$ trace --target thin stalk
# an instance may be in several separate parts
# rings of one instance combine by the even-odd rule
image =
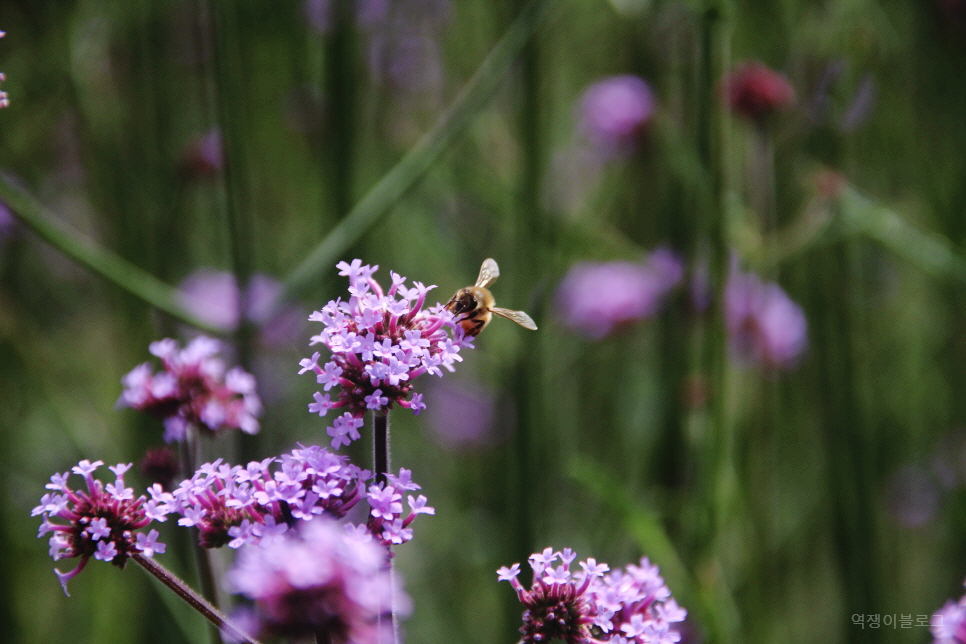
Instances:
[[[219,611],[180,579],[152,558],[136,553],[130,557],[149,573],[174,592],[212,624],[234,642],[242,644],[258,644],[257,640],[244,633],[228,621],[227,617]]]
[[[342,253],[354,243],[400,199],[433,164],[436,159],[460,133],[464,131],[483,109],[518,56],[549,10],[559,0],[533,0],[524,8],[492,50],[446,112],[401,160],[369,190],[366,194],[291,273],[284,281],[282,290],[270,308],[273,312],[314,283],[322,272],[334,264]]]
[[[16,186],[6,177],[0,176],[0,199],[20,220],[67,257],[158,309],[179,320],[207,332],[218,334],[224,331],[198,318],[181,304],[178,297],[179,291],[111,251],[98,245],[68,224],[58,218],[27,192]]]
[[[203,597],[214,607],[218,606],[218,591],[211,559],[211,554],[209,550],[201,545],[199,538],[200,533],[198,527],[194,526],[189,529],[189,536],[197,567],[198,577]],[[198,466],[199,442],[199,435],[197,429],[193,427],[189,427],[184,440],[179,443],[180,466],[183,479],[190,479]],[[216,643],[219,639],[217,629],[212,629],[208,636],[211,642]]]
[[[373,433],[374,471],[377,483],[386,483],[390,464],[389,427],[389,411],[380,411],[373,414]],[[398,632],[399,623],[396,613],[395,593],[392,593],[390,601],[389,611],[380,610],[378,619],[381,625],[384,614],[389,613],[391,622],[391,639],[389,644],[394,644],[399,641]],[[394,566],[390,548],[389,567],[391,583],[394,575]],[[379,632],[383,632],[380,627]]]
[[[354,0],[338,0],[332,4],[332,29],[326,41],[325,54],[325,75],[327,103],[327,137],[324,145],[328,154],[328,168],[324,178],[327,182],[331,208],[334,214],[340,217],[349,211],[351,205],[353,176],[355,105],[355,4]]]
[[[241,84],[246,76],[242,70],[237,18],[238,4],[231,0],[212,0],[213,20],[214,99],[224,148],[223,176],[226,193],[225,224],[229,239],[232,270],[238,286],[237,306],[239,323],[235,333],[239,362],[243,368],[251,370],[251,340],[254,330],[247,316],[249,284],[252,271],[252,259],[254,255],[254,226],[250,212],[251,196],[248,189],[247,151],[244,146],[250,132],[244,108],[246,101]]]
[[[373,414],[373,431],[374,473],[378,483],[384,483],[390,466],[389,429],[389,420],[388,411],[380,411]]]

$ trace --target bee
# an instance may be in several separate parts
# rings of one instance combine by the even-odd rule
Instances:
[[[488,258],[483,262],[475,285],[459,289],[445,307],[457,316],[457,322],[468,336],[476,336],[487,326],[494,314],[512,321],[527,329],[536,330],[537,326],[527,313],[520,311],[510,310],[494,306],[495,300],[488,288],[499,276],[499,269],[495,260]]]

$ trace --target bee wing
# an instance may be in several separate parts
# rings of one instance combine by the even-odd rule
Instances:
[[[527,329],[533,330],[537,330],[537,326],[529,315],[522,311],[510,310],[498,307],[491,307],[490,311],[494,314],[512,321]]]
[[[498,266],[495,260],[488,258],[483,263],[480,270],[479,275],[474,286],[485,288],[492,284],[498,278],[500,274]]]

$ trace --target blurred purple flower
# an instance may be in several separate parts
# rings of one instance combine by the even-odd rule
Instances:
[[[735,273],[729,279],[725,287],[724,299],[725,321],[733,354],[740,360],[774,368],[787,368],[794,365],[807,346],[807,321],[801,308],[775,283],[763,283],[756,275],[749,273]]]
[[[874,77],[870,74],[865,74],[855,92],[851,103],[841,118],[839,125],[841,130],[847,132],[854,131],[866,121],[873,109],[876,95]]]
[[[559,285],[556,298],[558,314],[563,323],[590,339],[599,340],[622,325],[654,315],[659,309],[664,296],[680,282],[683,276],[683,265],[675,254],[668,249],[658,249],[644,262],[617,261],[611,262],[584,262],[573,265]]]
[[[966,643],[966,595],[957,602],[949,601],[939,610],[934,613],[930,621],[930,631],[934,638],[933,644],[961,644]]]
[[[189,427],[212,433],[232,429],[239,429],[251,435],[260,431],[257,416],[261,413],[261,401],[255,392],[255,378],[237,366],[226,371],[224,362],[216,356],[222,346],[219,341],[199,335],[182,350],[174,339],[166,339],[151,343],[149,351],[161,360],[164,369],[154,374],[150,361],[143,363],[121,378],[124,389],[118,401],[118,406],[132,408],[162,419],[165,427],[164,440],[169,442],[185,440]]]
[[[885,495],[888,510],[898,523],[911,527],[923,525],[934,517],[941,501],[939,491],[929,471],[922,467],[914,465],[905,465],[896,469],[889,478]]]
[[[590,141],[600,156],[607,158],[623,156],[633,151],[653,116],[655,109],[655,102],[652,91],[645,81],[634,75],[618,75],[605,78],[586,88],[580,100],[580,126],[583,133]]]
[[[786,110],[794,104],[796,99],[795,90],[785,75],[770,68],[759,62],[746,62],[736,67],[725,79],[723,87],[726,101],[734,112],[752,121],[761,122],[776,112]]]
[[[418,34],[391,34],[375,36],[372,40],[369,53],[369,66],[372,76],[381,83],[393,89],[410,93],[433,92],[441,87],[443,76],[442,66],[437,44],[432,38]]]
[[[8,107],[10,103],[9,98],[7,92],[0,90],[0,108],[4,108]],[[4,73],[0,72],[0,82],[7,80]],[[0,38],[6,37],[6,32],[0,30]]]
[[[320,517],[302,525],[298,533],[289,533],[265,546],[244,548],[225,579],[233,592],[245,595],[254,601],[254,616],[264,632],[296,640],[302,639],[337,644],[373,644],[392,640],[390,612],[408,613],[409,598],[396,586],[398,577],[390,573],[386,549],[345,530],[335,521]]]
[[[194,177],[209,177],[215,175],[221,171],[224,165],[224,153],[221,133],[219,129],[213,128],[195,137],[190,141],[183,152],[182,165],[187,174]]]
[[[201,269],[188,276],[179,286],[179,297],[182,305],[203,321],[214,327],[229,332],[237,329],[239,322],[239,292],[236,279],[230,272],[207,269]],[[269,318],[268,308],[282,287],[277,280],[261,274],[254,274],[250,281],[246,306],[246,318],[259,326],[259,338],[266,346],[279,346],[290,343],[303,325],[304,316],[302,311],[290,307]]]
[[[389,11],[389,0],[355,0],[354,5],[356,24],[361,28],[366,29],[385,21]],[[310,27],[321,34],[328,34],[332,28],[332,18],[333,0],[305,0],[303,7],[304,15]]]
[[[431,388],[428,394],[429,403],[428,422],[434,438],[444,447],[451,449],[472,448],[489,444],[494,439],[495,400],[492,392],[472,384],[454,384],[444,381]]]

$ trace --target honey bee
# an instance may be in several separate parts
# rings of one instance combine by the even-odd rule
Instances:
[[[488,258],[483,262],[475,285],[459,289],[445,307],[457,316],[457,322],[468,336],[476,336],[487,326],[494,314],[512,321],[527,329],[536,330],[537,326],[527,313],[520,311],[510,310],[494,306],[495,302],[494,297],[487,288],[499,277],[499,269],[495,260]]]

